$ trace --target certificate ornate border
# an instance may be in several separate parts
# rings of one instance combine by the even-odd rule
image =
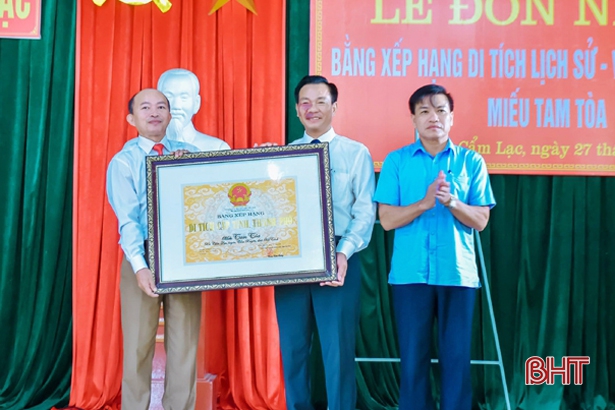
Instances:
[[[337,278],[336,263],[336,249],[333,214],[329,150],[328,143],[262,147],[248,149],[230,150],[190,153],[177,158],[171,155],[146,157],[147,187],[148,237],[147,257],[159,294],[264,286],[270,286],[329,281]],[[159,224],[159,200],[158,174],[164,167],[179,167],[187,165],[240,161],[298,157],[316,155],[319,163],[319,205],[322,212],[323,227],[320,233],[323,238],[326,270],[322,271],[303,271],[247,276],[236,276],[224,278],[177,281],[170,283],[161,282],[161,267],[160,260],[162,252],[160,237],[164,235]]]

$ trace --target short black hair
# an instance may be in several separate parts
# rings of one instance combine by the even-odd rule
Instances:
[[[128,110],[130,114],[134,114],[133,109],[134,105],[134,101],[136,96],[138,93],[138,92],[131,97],[128,103]]]
[[[331,102],[334,103],[337,101],[338,95],[338,90],[335,84],[328,81],[325,77],[318,75],[307,75],[302,78],[297,85],[294,91],[295,100],[298,105],[299,99],[299,95],[300,91],[305,85],[312,84],[324,84],[328,86],[331,97]]]
[[[134,114],[133,109],[134,111],[134,103],[135,97],[142,91],[146,89],[143,89],[134,94],[130,99],[128,103],[128,110],[130,114]],[[161,91],[161,93],[164,97],[167,103],[167,107],[170,111],[170,103],[167,97]],[[153,89],[154,90],[158,91],[159,90]]]
[[[435,84],[429,84],[419,88],[414,92],[410,98],[408,103],[411,114],[415,115],[415,109],[416,105],[420,103],[425,97],[430,97],[430,102],[432,97],[439,94],[446,96],[448,100],[451,113],[454,108],[454,103],[452,95],[442,86]]]

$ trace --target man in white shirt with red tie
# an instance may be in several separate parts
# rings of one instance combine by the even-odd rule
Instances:
[[[278,286],[274,289],[285,383],[287,410],[306,410],[313,409],[310,395],[308,365],[315,323],[320,338],[324,365],[328,405],[329,410],[355,410],[356,404],[355,348],[360,309],[361,270],[358,252],[368,246],[375,221],[376,206],[372,199],[376,187],[372,158],[366,146],[349,138],[336,134],[332,126],[332,120],[337,107],[338,89],[323,76],[311,75],[303,78],[295,89],[296,108],[297,114],[305,129],[304,136],[291,144],[306,144],[316,142],[327,142],[329,146],[332,184],[332,199],[336,240],[337,280],[324,283]]]
[[[148,410],[150,404],[152,363],[161,302],[164,302],[166,363],[165,374],[165,390],[162,401],[165,410],[191,410],[195,408],[196,388],[196,356],[200,326],[201,292],[157,295],[154,281],[147,262],[145,242],[147,238],[146,156],[172,154],[179,156],[190,151],[197,151],[196,147],[181,141],[170,140],[164,135],[171,118],[168,99],[156,89],[144,89],[133,96],[129,103],[128,123],[136,128],[139,134],[136,138],[129,140],[110,162],[107,174],[107,192],[110,203],[118,219],[121,246],[125,256],[122,262],[120,286],[123,347],[122,409],[139,410]]]

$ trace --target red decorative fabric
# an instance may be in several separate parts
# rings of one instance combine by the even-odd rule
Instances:
[[[115,0],[106,2],[100,7],[89,1],[78,1],[78,15],[75,134],[73,304],[74,326],[73,372],[70,405],[83,409],[116,409],[120,406],[122,359],[119,294],[119,268],[122,255],[118,243],[117,221],[105,195],[106,169],[110,160],[136,132],[126,121],[128,99],[142,88],[155,87],[160,74],[170,68],[181,67],[192,71],[200,78],[202,105],[194,119],[196,128],[205,133],[222,138],[234,148],[246,148],[262,142],[284,143],[285,0],[264,1],[256,3],[258,15],[249,12],[238,2],[232,1],[210,16],[211,0],[179,0],[164,14],[152,3],[139,6],[131,6]],[[203,336],[199,356],[199,377],[206,372],[217,374],[220,379],[220,407],[225,408],[285,409],[284,392],[272,288],[204,292]]]

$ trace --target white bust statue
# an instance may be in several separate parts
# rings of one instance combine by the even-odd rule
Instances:
[[[192,117],[199,111],[201,100],[199,93],[200,89],[199,81],[195,74],[188,70],[179,68],[176,68],[165,71],[158,80],[157,89],[163,93],[169,100],[172,118],[167,130],[167,134],[168,138],[187,142],[193,145],[202,151],[210,151],[230,149],[230,146],[224,141],[218,138],[204,134],[196,130],[192,121]]]

